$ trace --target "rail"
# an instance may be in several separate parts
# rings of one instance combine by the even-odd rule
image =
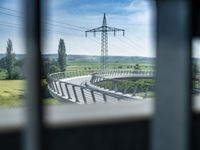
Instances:
[[[55,98],[61,101],[65,102],[81,104],[103,103],[110,102],[114,102],[122,100],[131,100],[131,97],[122,94],[116,93],[112,93],[108,91],[103,91],[96,89],[90,89],[85,86],[81,85],[77,85],[66,81],[62,81],[62,79],[70,78],[79,76],[83,76],[92,74],[97,72],[99,70],[90,70],[92,71],[88,71],[70,72],[71,71],[65,72],[61,72],[50,74],[48,77],[48,88],[51,95]]]
[[[132,93],[128,92],[131,90],[126,87],[120,91],[118,86],[121,79],[133,78],[134,79],[152,79],[156,76],[156,72],[151,70],[109,70],[104,71],[98,70],[76,71],[73,71],[67,70],[69,71],[63,72],[53,73],[48,76],[48,88],[51,95],[55,98],[61,101],[70,103],[85,104],[101,103],[110,102],[114,102],[124,100],[128,101],[142,99],[146,99],[149,90],[153,91],[154,85],[149,86],[145,87],[144,92],[143,90],[144,96],[142,97],[135,96],[138,91],[138,86],[137,84],[133,87]],[[84,83],[84,85],[71,83],[69,81],[77,77],[81,78],[87,76],[91,79]],[[110,88],[106,87],[99,83],[104,82],[102,81],[107,81],[111,82],[112,86]],[[198,80],[199,75],[198,73],[192,76]],[[192,90],[199,93],[199,87]],[[63,79],[70,79],[66,80]]]

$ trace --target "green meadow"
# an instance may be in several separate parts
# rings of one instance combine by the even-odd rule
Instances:
[[[26,84],[25,80],[6,80],[6,71],[2,69],[0,71],[0,107],[21,107],[25,105],[25,95],[24,97],[25,89],[25,84]],[[100,66],[99,63],[85,62],[78,62],[74,63],[70,62],[72,63],[68,63],[68,66],[66,66],[66,70],[81,71],[91,70],[95,69],[99,69]],[[134,69],[134,65],[135,67],[136,63],[131,63],[123,62],[119,63],[115,62],[117,63],[111,63],[109,64],[109,68],[114,69]],[[59,102],[51,97],[48,93],[48,90],[46,90],[46,95],[44,99],[44,104],[59,104]],[[142,63],[144,64],[139,64],[141,70],[152,70],[154,67],[154,65],[150,63]],[[143,93],[138,93],[138,95],[141,95],[145,93]],[[46,80],[45,83],[47,86]]]
[[[22,106],[24,103],[24,86],[25,82],[22,80],[0,80],[0,106],[7,107]]]
[[[24,98],[25,88],[25,80],[0,80],[0,107],[19,107],[24,106],[25,102]],[[45,98],[44,101],[45,104],[59,104],[57,103],[59,102],[52,98]]]

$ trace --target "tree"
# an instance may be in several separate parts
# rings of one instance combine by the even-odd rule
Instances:
[[[63,39],[60,39],[58,47],[58,63],[61,71],[65,71],[66,63],[66,53],[65,44]]]
[[[140,68],[139,64],[136,64],[134,67],[135,70],[140,70]]]
[[[51,65],[49,69],[49,73],[55,73],[60,71],[60,69],[55,65]]]
[[[6,69],[6,57],[4,57],[0,59],[0,68],[5,69]]]
[[[6,68],[8,76],[8,79],[12,79],[13,77],[13,75],[15,67],[14,67],[16,59],[15,58],[15,53],[13,52],[12,41],[9,39],[8,38],[7,44],[6,59]]]

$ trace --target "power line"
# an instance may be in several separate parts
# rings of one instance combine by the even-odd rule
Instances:
[[[109,47],[113,48],[114,49],[124,49],[120,47],[119,47],[116,45],[112,43],[109,43]],[[94,39],[89,37],[87,37],[88,39],[98,44],[99,45],[100,45],[99,41],[95,38]]]
[[[76,28],[83,29],[84,30],[88,28],[84,27],[71,24],[65,23],[63,22],[50,19],[44,19],[44,21],[54,22],[55,23],[67,26],[75,27]],[[10,11],[20,13],[20,14],[23,13],[23,12],[16,10],[11,9],[3,7],[0,7],[0,10],[1,9]],[[22,16],[18,16],[11,14],[10,14],[6,12],[6,13],[1,11],[1,10],[0,11],[0,13],[14,17],[20,17]]]
[[[126,45],[128,45],[128,46],[133,48],[136,49],[141,49],[135,45],[133,45],[127,42],[122,40],[122,39],[117,37],[117,39],[118,39],[123,43]]]
[[[8,28],[12,28],[13,30],[13,28],[22,30],[24,28],[18,24],[11,23],[7,22],[4,22],[0,21],[0,26],[6,28],[4,27]]]
[[[19,28],[21,29],[24,27],[22,26],[21,25],[8,22],[0,22],[1,23],[0,25],[6,25],[8,28],[8,26],[14,28],[12,27],[17,27],[19,30]],[[52,23],[46,22],[42,22],[48,25],[50,25],[60,27],[67,29],[76,30],[74,31],[79,31],[83,32],[82,30],[73,28],[67,27],[61,25],[57,25]],[[126,37],[125,37],[130,43],[131,41],[131,44],[123,41],[124,40],[122,40],[118,38],[119,40],[127,44],[132,47],[137,48],[138,50],[138,46],[135,45],[131,45],[134,43],[135,43],[135,42]],[[53,32],[57,34],[68,34],[68,32],[61,31],[55,30],[46,29],[47,32]],[[118,49],[120,48],[115,45],[111,44],[110,44],[113,49],[114,47]],[[11,14],[5,13],[2,14],[10,15],[14,17],[19,17],[21,16],[16,16]],[[98,42],[92,39],[89,39],[95,41],[97,44]],[[2,13],[1,10],[0,13]],[[142,48],[139,48],[139,50],[140,49]],[[140,47],[142,46],[139,46]]]
[[[54,23],[43,22],[44,24],[51,25],[55,26],[69,29],[83,32],[83,30],[78,29],[70,27],[67,27],[59,25],[53,24]],[[23,16],[18,16],[11,14],[2,12],[1,10],[0,13],[1,14],[2,14],[14,17],[20,17],[20,18]]]
[[[143,46],[138,43],[137,43],[134,41],[125,36],[125,37],[132,45],[134,42],[135,45],[141,48],[145,49]]]
[[[4,22],[0,21],[0,26],[8,28],[12,28],[13,30],[13,28],[22,30],[22,29],[25,27],[19,24],[16,24],[8,22]],[[61,31],[55,30],[45,29],[45,31],[53,33],[51,32],[53,32],[57,34],[63,34],[67,35],[70,33],[68,32]],[[74,33],[73,35],[75,35]]]
[[[71,24],[65,23],[63,22],[50,19],[45,19],[41,20],[41,22],[47,25],[58,27],[62,27],[61,28],[73,30],[83,32],[83,30],[87,29],[87,28]],[[20,11],[11,9],[3,7],[0,6],[0,14],[2,14],[14,17],[18,17],[22,18],[24,16],[16,15],[6,12],[4,12],[4,10],[17,13],[19,14],[23,13]],[[127,37],[124,37],[129,41],[126,41],[126,42],[119,38],[118,38],[121,42],[125,43],[131,47],[133,47],[138,49],[138,48],[140,49],[144,47],[132,40]],[[14,28],[12,27],[20,28],[20,29],[24,27],[20,25],[7,22],[0,22],[0,25],[7,25],[5,26],[10,27]],[[55,30],[46,29],[47,32],[53,32],[57,34],[68,34],[68,32],[61,31]],[[118,49],[120,48],[115,45],[111,44],[110,43],[111,47],[113,47],[118,48]],[[95,41],[97,44],[98,42],[92,39],[89,39]],[[133,44],[134,42],[134,46]]]
[[[0,6],[0,9],[6,10],[19,13],[24,13],[21,11],[12,9]]]
[[[116,27],[111,27],[107,26],[106,16],[104,12],[103,21],[103,22],[102,26],[101,26],[97,28],[92,29],[85,31],[86,36],[87,38],[87,33],[91,32],[92,33],[94,34],[94,37],[98,31],[99,32],[101,33],[101,59],[102,67],[100,67],[104,70],[107,69],[108,65],[108,32],[113,32],[115,37],[117,31],[118,32],[122,32],[124,36],[125,32],[125,30],[124,29],[114,28]]]
[[[53,22],[58,24],[70,26],[82,29],[84,30],[88,28],[84,27],[83,27],[75,25],[62,22],[50,19],[45,19],[48,21]]]
[[[83,30],[78,29],[70,27],[66,27],[61,25],[57,25],[53,23],[46,22],[42,21],[43,23],[49,25],[63,28],[67,29],[65,28],[69,29],[83,32]]]
[[[12,30],[14,26],[6,24],[4,24],[0,23],[0,27],[7,28],[12,28]],[[16,28],[18,31],[20,29],[21,31],[21,28]]]
[[[22,25],[9,22],[4,21],[0,21],[0,23],[9,25],[20,26],[22,27]]]
[[[43,21],[44,24],[51,25],[55,26],[69,29],[83,32],[83,30],[78,29],[70,27],[63,26],[54,24],[53,23],[45,22]],[[5,13],[0,11],[0,14],[2,14],[14,17],[20,17],[21,19],[21,16],[11,15],[13,14]],[[83,27],[82,29],[84,29]],[[73,27],[74,27],[74,26],[73,25]]]
[[[18,16],[11,14],[3,12],[0,10],[0,13],[8,16],[17,17],[18,18],[23,16]]]

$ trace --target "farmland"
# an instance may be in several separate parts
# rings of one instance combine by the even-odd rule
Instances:
[[[24,79],[8,80],[6,79],[7,74],[5,69],[0,69],[0,107],[20,107],[24,106],[25,102],[25,95],[24,97],[26,83]],[[152,70],[154,69],[154,65],[152,59],[148,60],[147,58],[137,58],[135,59],[127,57],[128,58],[120,57],[111,57],[110,60],[109,65],[109,69],[135,69],[136,64],[139,65],[139,70]],[[99,57],[95,57],[89,56],[88,57],[84,56],[73,56],[75,57],[70,56],[67,62],[66,69],[66,70],[81,71],[86,71],[95,69],[95,70],[100,68]],[[59,104],[59,102],[50,96],[46,87],[47,85],[46,79],[44,78],[42,82],[46,83],[41,85],[45,88],[45,92],[44,103],[47,104]],[[51,56],[47,57],[51,60],[56,60],[55,56],[51,54]],[[137,95],[145,94],[142,92]],[[152,95],[154,94],[149,94]]]

